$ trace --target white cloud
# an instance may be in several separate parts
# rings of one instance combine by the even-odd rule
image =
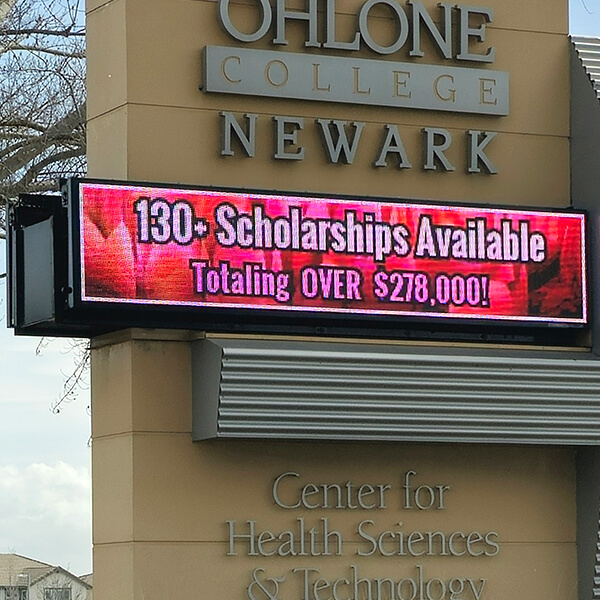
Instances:
[[[6,308],[3,304],[0,308],[0,553],[12,551],[32,558],[67,568],[78,575],[91,571],[90,462],[88,441],[90,434],[89,389],[81,390],[76,400],[63,406],[60,414],[52,414],[51,407],[60,396],[65,374],[72,372],[74,356],[66,340],[56,340],[44,348],[41,356],[37,356],[35,350],[40,338],[16,337],[5,326],[1,311]],[[5,287],[0,279],[0,299]]]
[[[15,465],[0,466],[0,552],[10,551],[53,564],[59,564],[77,574],[82,574],[91,570],[91,557],[90,476],[89,469],[76,467],[61,461],[52,465],[41,463],[31,464],[23,468]]]
[[[64,378],[63,373],[70,373],[73,369],[74,354],[69,352],[69,341],[57,340],[48,345],[40,357],[34,352],[39,338],[16,337],[0,323],[0,465],[15,465],[20,468],[39,462],[54,464],[58,461],[84,467],[89,466],[89,449],[87,445],[90,434],[90,420],[88,409],[90,402],[90,389],[79,389],[75,401],[62,405],[60,414],[52,414],[51,409],[62,393]]]

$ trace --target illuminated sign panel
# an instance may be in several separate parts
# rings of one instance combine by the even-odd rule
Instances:
[[[583,214],[440,205],[369,199],[307,197],[206,189],[173,189],[81,182],[79,188],[81,302],[259,310],[362,315],[499,320],[583,324],[587,320]]]

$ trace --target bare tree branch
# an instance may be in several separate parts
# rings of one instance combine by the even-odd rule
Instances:
[[[41,154],[57,141],[72,140],[77,141],[74,136],[75,131],[83,127],[85,123],[85,105],[82,105],[52,125],[39,135],[27,141],[23,147],[8,158],[0,165],[0,181],[26,167],[28,163]]]
[[[14,120],[7,119],[2,123],[3,129],[22,128],[31,129],[42,132],[47,128],[40,124],[16,116]],[[13,135],[9,133],[2,135],[11,137]]]
[[[51,407],[52,412],[56,414],[60,412],[63,404],[68,403],[75,399],[79,390],[86,387],[86,377],[89,370],[90,358],[90,344],[88,340],[74,343],[71,349],[75,354],[74,370],[65,378],[62,391],[57,401],[54,402]]]
[[[78,36],[85,37],[85,29],[75,30],[71,27],[60,30],[33,28],[11,29],[4,29],[0,27],[0,36],[23,36],[36,35],[47,36],[70,37]]]
[[[85,58],[85,52],[69,52],[55,49],[51,48],[46,48],[42,46],[30,45],[26,45],[17,44],[10,46],[10,50],[17,51],[36,52],[50,54],[63,57],[80,59]]]
[[[84,175],[86,170],[85,107],[85,35],[82,0],[0,0],[0,241],[6,239],[6,203],[16,202],[20,193],[41,193],[57,189],[57,179],[71,175]],[[86,341],[74,341],[74,369],[65,379],[64,388],[51,409],[58,413],[61,405],[73,399],[85,378],[89,363],[89,347]],[[5,285],[6,273],[0,273],[0,287]]]
[[[18,193],[28,191],[30,186],[39,189],[39,179],[46,180],[51,179],[49,169],[54,169],[53,175],[81,173],[85,165],[85,64],[84,29],[79,0],[0,0],[0,197],[13,202]]]
[[[26,187],[30,186],[45,168],[55,163],[63,163],[68,160],[82,155],[83,150],[80,148],[74,148],[74,149],[52,154],[34,164],[26,173],[16,186],[19,187]]]

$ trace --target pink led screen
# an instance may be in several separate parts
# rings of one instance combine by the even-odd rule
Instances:
[[[583,324],[587,319],[586,303],[584,218],[583,214],[449,206],[375,200],[318,198],[207,190],[172,189],[105,184],[80,183],[82,301],[99,302],[344,313],[549,322]]]

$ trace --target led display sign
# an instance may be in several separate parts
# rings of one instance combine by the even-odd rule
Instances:
[[[366,319],[391,317],[568,324],[587,323],[584,215],[579,213],[464,206],[453,206],[369,198],[329,198],[206,189],[175,189],[83,181],[72,186],[72,208],[78,238],[75,258],[78,302],[86,304],[166,306],[223,311],[242,309],[250,314],[360,316]]]

